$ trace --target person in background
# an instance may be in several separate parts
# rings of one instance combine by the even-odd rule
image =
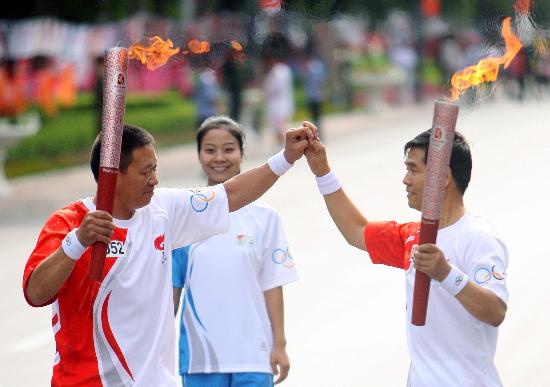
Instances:
[[[274,134],[277,140],[278,144],[282,144],[284,140],[284,130],[288,127],[294,113],[295,107],[293,88],[293,79],[292,72],[289,66],[285,63],[284,59],[290,48],[290,44],[285,36],[279,33],[273,33],[264,40],[261,49],[261,55],[266,74],[263,85],[265,113],[268,130]]]
[[[195,100],[197,111],[197,128],[201,125],[203,121],[209,117],[217,114],[219,97],[221,93],[216,71],[208,67],[204,67],[198,72],[197,76],[195,92]]]
[[[237,60],[230,57],[226,60],[222,66],[223,82],[225,88],[226,88],[229,98],[229,115],[233,120],[238,121],[240,120],[240,116],[242,105],[242,90],[243,88],[242,83],[241,65]]]
[[[304,54],[305,56],[302,68],[302,78],[303,86],[312,123],[313,123],[317,126],[319,138],[323,138],[321,127],[321,121],[322,107],[324,99],[324,88],[326,80],[326,72],[325,65],[316,53],[316,47],[313,39],[310,39],[304,50]]]

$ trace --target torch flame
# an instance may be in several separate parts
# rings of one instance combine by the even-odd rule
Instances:
[[[158,36],[155,36],[149,39],[151,42],[149,46],[145,46],[138,43],[135,43],[130,46],[128,50],[129,58],[140,60],[141,63],[146,65],[149,70],[153,70],[165,64],[169,58],[179,52],[179,48],[173,48],[173,43],[169,38],[165,41]]]
[[[201,54],[208,53],[210,50],[210,43],[207,41],[200,41],[196,39],[191,39],[188,43],[187,45],[189,50],[192,54]]]
[[[502,37],[504,38],[506,51],[503,56],[485,58],[478,62],[478,64],[470,66],[454,74],[451,79],[452,90],[451,91],[451,100],[455,101],[469,88],[485,82],[493,82],[497,80],[500,66],[502,63],[506,69],[510,63],[520,50],[523,45],[512,31],[510,23],[512,18],[508,17],[502,22]]]
[[[235,40],[231,40],[230,43],[231,48],[237,52],[241,52],[243,50],[243,46],[237,41]]]

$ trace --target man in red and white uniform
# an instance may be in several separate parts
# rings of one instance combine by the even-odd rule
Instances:
[[[197,190],[158,188],[156,173],[157,160],[152,136],[141,128],[124,125],[120,163],[112,215],[95,209],[95,196],[79,200],[54,213],[41,231],[37,244],[25,267],[23,278],[23,289],[26,300],[32,306],[52,305],[52,323],[56,344],[51,386],[178,386],[175,375],[175,339],[172,288],[171,250],[229,230],[228,214],[257,199],[300,157],[313,134],[307,127],[287,132],[286,148],[263,165],[239,175],[223,184]],[[107,243],[108,251],[102,282],[96,282],[88,278],[92,244],[97,241]],[[101,144],[98,137],[93,147],[90,163],[97,182]]]
[[[404,270],[406,275],[407,334],[411,364],[407,385],[412,387],[461,386],[491,387],[502,385],[493,361],[498,337],[498,326],[503,322],[507,308],[508,294],[505,281],[505,271],[508,264],[508,253],[505,245],[487,221],[468,212],[463,204],[463,195],[470,181],[472,162],[469,145],[461,134],[457,133],[454,138],[436,244],[418,245],[420,224],[416,222],[401,224],[392,221],[384,222],[370,222],[362,215],[343,191],[337,178],[328,165],[324,145],[314,140],[305,152],[330,214],[342,234],[351,245],[368,252],[373,263],[393,266]],[[403,181],[406,188],[409,207],[421,211],[424,181],[430,131],[425,131],[405,145],[406,171]],[[413,290],[416,269],[426,273],[431,279],[431,284],[426,325],[419,327],[411,324]]]

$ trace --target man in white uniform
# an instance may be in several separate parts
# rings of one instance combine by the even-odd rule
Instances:
[[[24,270],[23,289],[26,300],[32,306],[53,305],[52,323],[56,344],[52,381],[52,386],[176,386],[174,355],[174,327],[171,276],[171,250],[228,230],[228,214],[258,198],[300,157],[313,134],[307,127],[288,132],[286,148],[263,165],[216,186],[196,190],[178,189],[154,189],[158,182],[156,175],[157,160],[152,136],[141,128],[125,125],[123,130],[120,166],[112,215],[95,209],[96,197],[79,200],[54,213],[46,223]],[[102,282],[96,282],[88,279],[91,245],[98,240],[109,246]],[[97,182],[101,144],[98,136],[92,150],[91,167]]]
[[[314,140],[305,153],[332,219],[349,244],[368,252],[373,263],[389,265],[405,270],[406,276],[407,334],[411,363],[408,386],[463,387],[500,386],[501,382],[493,361],[497,343],[498,327],[504,320],[508,298],[504,274],[508,264],[508,253],[505,245],[487,221],[468,212],[463,204],[463,195],[470,181],[472,161],[469,146],[462,135],[456,133],[454,140],[436,244],[418,245],[420,222],[400,224],[393,222],[369,222],[357,209],[342,189],[335,174],[330,170],[323,145]],[[421,207],[430,131],[425,131],[405,145],[405,165],[407,171],[404,178],[409,206],[419,211]],[[430,296],[425,327],[411,325],[412,299],[416,269],[426,273],[431,279]]]

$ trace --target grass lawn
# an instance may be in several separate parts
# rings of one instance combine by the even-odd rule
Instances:
[[[53,170],[87,162],[91,145],[96,135],[96,113],[93,100],[93,95],[89,93],[81,93],[78,98],[77,104],[69,109],[61,111],[55,116],[42,118],[42,128],[34,135],[21,140],[18,144],[8,149],[5,167],[7,177],[12,177]],[[177,92],[168,92],[156,96],[138,95],[128,95],[126,105],[125,122],[144,127],[153,134],[160,146],[192,141],[194,135],[195,117],[195,110],[193,102],[180,96]]]

